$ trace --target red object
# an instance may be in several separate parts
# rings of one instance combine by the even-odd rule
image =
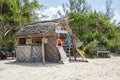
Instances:
[[[56,41],[56,46],[58,49],[58,46],[62,46],[63,43],[61,39],[59,37]]]

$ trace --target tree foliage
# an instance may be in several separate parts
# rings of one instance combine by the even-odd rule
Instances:
[[[91,11],[91,4],[90,6],[87,2],[87,0],[68,0],[68,3],[65,3],[62,5],[64,13],[65,13],[65,15],[66,17],[69,13],[73,12],[80,13],[86,13],[90,11]],[[60,16],[63,16],[59,10],[58,13]]]
[[[120,26],[116,26],[113,21],[112,23],[111,20],[113,18],[114,14],[114,9],[112,7],[112,0],[106,0],[106,12],[99,11],[99,12],[94,11],[90,11],[89,5],[87,4],[86,0],[69,0],[69,4],[65,4],[64,3],[63,8],[69,18],[68,23],[69,21],[69,25],[75,34],[76,34],[78,40],[79,39],[82,43],[83,41],[83,45],[87,53],[89,51],[91,53],[92,53],[92,49],[94,49],[94,47],[100,45],[104,45],[107,49],[112,51],[113,47],[115,50],[116,46],[117,48],[120,52],[120,43],[119,45],[120,39]],[[67,6],[65,9],[65,5]]]
[[[114,14],[114,9],[112,7],[112,0],[107,0],[106,3],[106,15],[109,21],[110,20],[113,18]]]
[[[91,45],[89,44],[94,43],[95,40],[99,42],[97,45],[103,45],[107,47],[109,49],[114,46],[113,40],[115,37],[115,33],[116,33],[114,25],[107,19],[106,15],[102,15],[98,13],[95,10],[94,12],[88,13],[81,13],[83,14],[79,13],[73,12],[69,14],[69,24],[71,27],[73,31],[79,39],[81,41],[82,41],[84,46]],[[86,47],[90,49],[92,48]]]
[[[37,14],[35,12],[36,9],[40,9],[40,5],[38,4],[37,0],[31,0],[33,1],[29,0],[0,0],[0,39],[3,43],[5,40],[4,40],[6,35],[17,26],[22,25],[20,24],[25,24],[25,23],[37,20]]]

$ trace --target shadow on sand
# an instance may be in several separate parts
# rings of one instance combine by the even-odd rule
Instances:
[[[67,64],[63,64],[58,62],[46,62],[45,65],[41,62],[32,63],[24,62],[18,62],[15,60],[6,60],[5,64],[14,65],[24,66],[33,67],[53,67],[61,65],[65,65]],[[84,60],[86,61],[78,60],[76,61],[72,60],[71,61],[70,60],[68,64],[67,62],[68,65],[72,63],[78,63],[83,62],[88,63],[88,61]]]
[[[53,67],[59,65],[64,65],[56,62],[56,63],[47,62],[44,64],[41,62],[32,63],[24,62],[18,62],[14,60],[8,60],[4,63],[6,64],[13,65],[23,66],[34,67]]]

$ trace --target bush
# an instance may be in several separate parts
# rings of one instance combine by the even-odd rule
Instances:
[[[85,57],[88,58],[96,58],[96,55],[89,53],[90,54],[85,54]]]
[[[95,48],[98,44],[98,42],[99,41],[95,40],[89,43],[89,44],[85,46],[85,51],[88,55],[88,53],[92,54]]]

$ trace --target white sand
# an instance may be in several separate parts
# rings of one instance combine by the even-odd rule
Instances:
[[[42,65],[42,63],[15,63],[15,62],[10,60],[0,61],[0,80],[120,80],[120,57],[113,57],[115,58],[105,59],[88,59],[89,63],[81,62],[72,62],[68,64],[49,63],[45,64],[47,65]]]

